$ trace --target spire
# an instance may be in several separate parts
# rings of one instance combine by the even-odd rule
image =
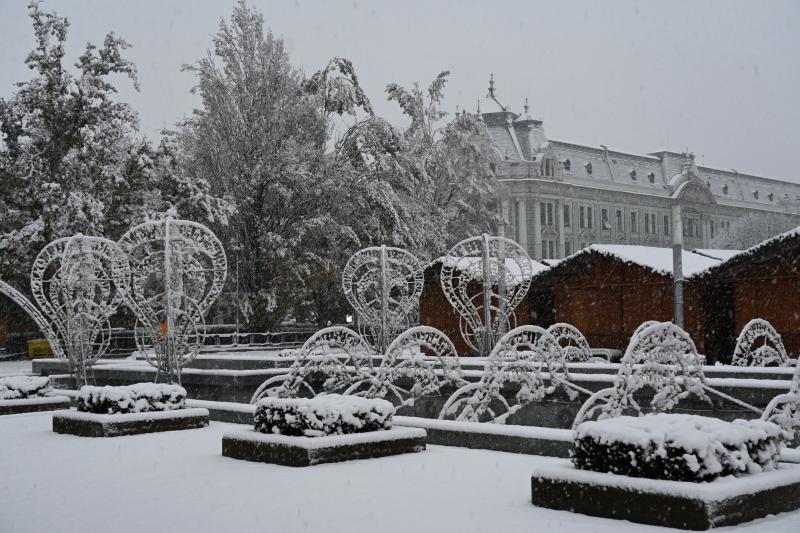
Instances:
[[[523,108],[527,119],[528,113],[529,115],[529,110],[528,97],[525,97]]]
[[[496,89],[494,79],[493,73],[490,74],[489,89],[489,93],[487,98],[491,98],[500,108],[504,112],[509,111],[497,98],[495,94]]]

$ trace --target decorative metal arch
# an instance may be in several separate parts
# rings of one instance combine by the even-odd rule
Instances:
[[[56,341],[50,343],[56,355],[65,359],[74,373],[78,384],[88,384],[88,370],[94,362],[105,354],[109,346],[111,330],[109,319],[126,297],[130,276],[130,269],[125,255],[116,243],[108,239],[77,234],[72,237],[57,239],[44,247],[34,261],[30,276],[32,296],[51,326]]]
[[[587,362],[593,359],[597,359],[602,360],[602,358],[596,358],[592,353],[587,340],[577,327],[567,323],[557,323],[550,326],[547,330],[556,340],[565,352],[566,360],[570,362]]]
[[[295,361],[287,374],[276,376],[265,381],[256,391],[250,400],[253,404],[263,397],[294,398],[306,393],[312,397],[323,392],[343,392],[352,385],[359,382],[363,377],[372,374],[372,349],[362,336],[349,328],[335,326],[322,329],[317,332],[306,341],[295,357]],[[316,390],[310,379],[315,376],[325,376],[322,390]]]
[[[55,356],[60,359],[67,360],[67,356],[63,351],[57,337],[50,324],[35,305],[25,296],[10,285],[0,279],[0,293],[5,295],[17,304],[33,319],[37,326],[48,341]]]
[[[589,397],[576,416],[574,426],[597,415],[599,419],[621,416],[626,409],[633,409],[641,414],[643,410],[633,396],[647,386],[656,392],[649,405],[652,411],[668,411],[675,407],[680,400],[693,394],[707,401],[705,379],[695,345],[690,336],[684,330],[670,322],[651,324],[643,328],[637,328],[637,333],[631,339],[621,362],[620,368],[612,387],[598,391]]]
[[[438,329],[426,326],[418,326],[405,331],[396,338],[387,349],[381,365],[375,373],[361,374],[360,379],[349,387],[345,394],[355,394],[371,398],[384,398],[393,395],[401,405],[413,405],[417,398],[427,395],[439,394],[443,386],[448,384],[461,386],[465,383],[456,350],[449,338]]]
[[[485,235],[464,240],[454,246],[442,260],[440,280],[444,294],[460,317],[461,336],[472,349],[482,355],[488,355],[494,346],[496,338],[514,327],[514,311],[528,292],[533,273],[529,257],[522,247],[511,239]]]
[[[731,364],[735,366],[756,366],[785,365],[788,361],[788,356],[780,335],[768,321],[756,317],[747,323],[738,336]],[[754,349],[755,345],[759,339],[763,340],[762,344]]]
[[[541,327],[525,325],[514,329],[503,336],[489,355],[480,381],[466,385],[457,390],[446,402],[439,415],[440,420],[451,416],[460,421],[505,423],[510,416],[529,403],[539,400],[552,393],[560,386],[564,386],[570,396],[574,395],[574,389],[590,393],[570,383],[564,352],[554,337]],[[518,384],[519,390],[511,401],[503,397],[502,390],[508,384]]]
[[[149,362],[170,379],[174,378],[180,383],[181,369],[196,356],[205,339],[205,315],[222,291],[227,274],[227,259],[221,242],[208,228],[198,223],[168,217],[164,220],[143,223],[131,229],[120,239],[119,244],[129,257],[132,270],[129,304],[136,316],[135,335],[137,346]]]
[[[351,256],[344,269],[342,276],[342,285],[345,296],[355,311],[359,327],[365,338],[371,340],[374,347],[382,353],[386,351],[392,338],[409,326],[411,316],[416,309],[423,286],[423,272],[421,263],[414,255],[407,251],[399,248],[381,246],[362,249]]]

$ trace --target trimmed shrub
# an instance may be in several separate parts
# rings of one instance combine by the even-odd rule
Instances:
[[[10,376],[8,377],[0,378],[0,400],[12,400],[46,396],[51,390],[49,379],[48,377],[32,376]]]
[[[255,430],[264,433],[313,437],[328,435],[348,434],[390,429],[392,417],[396,411],[389,401],[378,399],[367,399],[359,397],[330,394],[308,399],[295,399],[263,398],[256,403],[255,420]]]
[[[170,384],[139,383],[127,386],[82,386],[78,394],[77,401],[78,411],[100,414],[115,414],[173,410],[185,408],[186,390],[181,386]]]
[[[660,413],[637,417],[624,416],[580,424],[575,431],[572,461],[577,468],[636,477],[694,482],[709,481],[721,476],[755,473],[776,468],[783,436],[781,428],[776,424],[759,420],[739,420],[727,422],[718,419],[693,415]]]

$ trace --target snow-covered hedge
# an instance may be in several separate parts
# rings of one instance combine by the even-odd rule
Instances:
[[[303,398],[298,399],[264,398],[256,402],[255,421],[255,429],[260,432],[296,436],[314,437],[327,435],[348,434],[390,429],[395,410],[392,404],[386,400],[365,398],[335,394],[329,394],[309,399]]]
[[[625,416],[581,423],[576,429],[572,461],[577,468],[601,472],[608,472],[635,477],[684,481],[709,481],[721,476],[760,472],[776,468],[780,452],[782,429],[774,423],[757,420],[739,420],[727,422],[718,419],[693,415],[660,413],[637,417]]]
[[[39,397],[47,395],[51,389],[48,377],[30,376],[10,376],[8,377],[0,378],[0,400],[8,400],[25,399],[31,397]]]
[[[142,412],[175,410],[184,408],[187,393],[183,387],[171,384],[141,383],[127,386],[82,386],[77,397],[77,410],[81,411],[102,414],[135,413]]]

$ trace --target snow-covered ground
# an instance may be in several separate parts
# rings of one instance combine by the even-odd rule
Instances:
[[[225,431],[245,427],[215,422],[205,429],[103,439],[58,435],[51,432],[51,413],[0,416],[0,532],[9,533],[56,531],[62,533],[94,531],[200,533],[250,531],[369,532],[472,532],[529,531],[622,533],[670,531],[666,529],[537,508],[530,504],[530,474],[535,467],[555,464],[558,459],[434,446],[422,453],[305,468],[292,468],[241,461],[221,457],[221,437]],[[800,532],[800,511],[767,518],[734,528],[736,532]]]

